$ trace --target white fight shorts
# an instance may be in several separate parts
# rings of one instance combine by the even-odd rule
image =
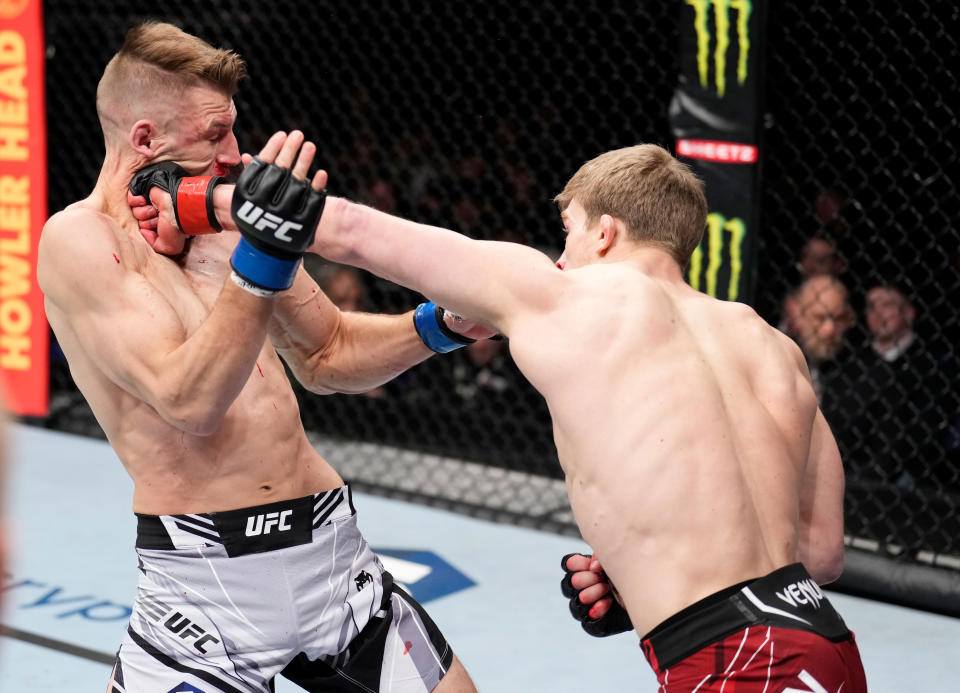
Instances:
[[[137,551],[140,575],[136,600],[126,636],[118,652],[110,689],[112,693],[241,693],[274,691],[274,677],[282,675],[308,691],[424,693],[434,689],[449,667],[454,653],[422,607],[394,583],[359,532],[349,486],[311,496],[228,512],[166,516],[138,515]]]

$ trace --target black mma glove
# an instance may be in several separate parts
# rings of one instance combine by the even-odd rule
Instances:
[[[213,202],[213,191],[217,185],[226,182],[224,178],[219,176],[192,176],[182,167],[171,161],[165,161],[146,166],[135,173],[129,185],[129,190],[133,195],[142,196],[149,200],[150,187],[157,187],[168,193],[171,197],[177,225],[184,234],[193,235],[220,232],[222,228],[215,216]]]
[[[232,199],[231,214],[243,235],[231,258],[231,266],[242,281],[262,291],[275,292],[289,288],[292,284],[302,256],[312,241],[325,204],[326,192],[314,190],[307,182],[293,178],[290,170],[266,163],[255,156],[239,177]]]
[[[598,619],[590,619],[589,612],[593,604],[584,604],[578,599],[581,591],[572,586],[572,576],[576,571],[572,571],[567,568],[567,560],[574,555],[584,555],[571,553],[564,556],[561,561],[561,566],[566,574],[561,582],[561,590],[564,596],[569,598],[570,611],[574,618],[580,622],[583,629],[590,635],[596,637],[606,637],[634,629],[626,610],[621,606],[612,593],[609,595],[612,601],[612,605],[608,612]]]

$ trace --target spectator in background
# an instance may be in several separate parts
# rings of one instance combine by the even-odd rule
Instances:
[[[896,361],[916,341],[913,326],[916,315],[915,307],[896,286],[889,285],[878,285],[871,288],[867,294],[865,310],[866,323],[871,337],[871,346],[874,352],[885,361],[890,362]]]
[[[394,184],[385,178],[377,178],[367,186],[363,202],[378,210],[391,214],[397,214],[397,198]]]
[[[500,401],[516,397],[518,384],[522,379],[505,348],[506,341],[501,340],[481,340],[468,346],[458,354],[456,359],[450,359],[453,382],[453,390],[465,405],[470,406],[489,407],[491,398],[505,398]]]
[[[323,291],[340,310],[354,312],[371,310],[367,300],[366,289],[358,270],[349,266],[339,265],[328,265],[319,271],[318,281]]]
[[[808,278],[795,293],[795,337],[807,361],[818,400],[822,401],[826,373],[835,367],[836,358],[845,345],[844,337],[854,321],[854,315],[848,301],[848,290],[840,280],[828,275],[819,275]]]
[[[799,332],[801,316],[800,317],[799,287],[795,287],[786,294],[781,302],[780,311],[780,321],[777,327],[782,332],[793,339],[799,342]]]
[[[813,202],[812,207],[813,214],[820,228],[809,236],[797,255],[797,259],[792,268],[793,272],[786,272],[785,276],[795,274],[789,282],[791,287],[781,300],[779,330],[798,341],[798,314],[800,309],[797,301],[800,288],[803,282],[813,276],[826,275],[838,278],[847,270],[847,262],[840,252],[836,239],[844,234],[845,223],[841,216],[841,211],[846,204],[846,197],[834,187],[829,187],[822,189]]]
[[[901,289],[889,284],[877,284],[868,289],[865,307],[865,319],[869,335],[869,344],[832,374],[824,402],[824,412],[835,431],[845,462],[858,477],[890,482],[907,491],[919,486],[936,487],[940,482],[936,480],[945,471],[948,428],[953,410],[948,403],[956,383],[956,366],[950,366],[946,351],[920,339],[914,331],[916,308]]]
[[[800,251],[795,267],[800,276],[801,284],[791,289],[785,296],[781,303],[781,321],[777,328],[797,341],[798,334],[800,306],[798,299],[802,283],[811,277],[825,275],[838,278],[846,269],[846,262],[837,249],[836,242],[824,235],[818,234],[809,238]]]
[[[818,234],[813,236],[806,242],[801,250],[797,264],[797,268],[803,279],[823,274],[838,277],[846,270],[846,262],[838,250],[836,242],[827,236]]]
[[[369,303],[366,286],[359,271],[353,267],[335,264],[327,264],[319,270],[317,280],[322,290],[341,311],[358,312],[370,312],[372,309]],[[388,386],[381,385],[360,394],[365,397],[375,399],[385,399],[388,395]]]
[[[835,187],[826,187],[820,191],[813,203],[813,213],[820,226],[828,233],[834,236],[844,235],[846,227],[846,222],[843,217],[843,210],[848,207],[848,200],[845,194]]]

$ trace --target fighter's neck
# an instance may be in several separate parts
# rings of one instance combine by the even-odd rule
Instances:
[[[89,199],[102,212],[112,217],[125,226],[129,222],[136,223],[127,201],[127,188],[134,174],[144,163],[142,157],[132,156],[126,156],[119,154],[108,154],[103,163],[94,190]]]
[[[642,245],[634,245],[624,248],[615,254],[611,253],[605,260],[609,262],[622,262],[634,266],[648,276],[664,281],[680,283],[684,282],[682,270],[678,264],[668,252],[658,247]]]

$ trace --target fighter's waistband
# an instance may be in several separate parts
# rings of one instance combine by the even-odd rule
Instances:
[[[847,641],[851,636],[842,619],[801,564],[796,563],[781,568],[765,576],[726,588],[703,599],[675,614],[657,626],[642,639],[641,645],[652,666],[660,672],[703,648],[749,626],[761,625],[809,631],[835,642]]]
[[[136,547],[141,549],[166,550],[222,545],[230,557],[275,550],[312,542],[314,530],[355,513],[350,487],[346,486],[300,498],[292,499],[247,508],[218,512],[160,516],[137,514],[137,532]]]

